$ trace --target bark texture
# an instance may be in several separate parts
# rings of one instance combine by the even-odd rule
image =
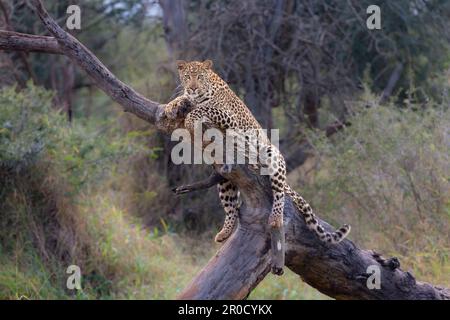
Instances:
[[[60,47],[57,41],[54,37],[32,35],[20,33],[9,31],[0,30],[0,49],[3,50],[24,51],[27,52],[40,52],[52,54],[62,54],[63,52]]]

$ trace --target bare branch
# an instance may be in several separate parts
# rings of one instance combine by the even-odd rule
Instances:
[[[225,181],[227,180],[220,175],[220,174],[215,171],[207,178],[207,179],[193,183],[191,184],[178,187],[172,189],[173,192],[178,195],[200,190],[206,189],[214,186],[221,182]]]
[[[115,101],[124,107],[125,112],[130,112],[142,119],[154,124],[156,123],[159,116],[162,112],[163,106],[146,98],[124,83],[115,77],[102,62],[74,37],[63,30],[48,14],[40,0],[33,0],[32,2],[35,6],[38,15],[47,29],[55,38],[59,44],[62,52],[89,75],[102,90]]]
[[[64,54],[55,38],[46,36],[39,36],[20,33],[15,32],[11,31],[6,31],[0,30],[0,50],[10,50],[30,52],[40,52],[52,54]]]

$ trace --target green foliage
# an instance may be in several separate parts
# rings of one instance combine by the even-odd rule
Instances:
[[[450,14],[450,2],[438,0],[422,1],[399,0],[394,2],[390,1],[382,1],[378,3],[365,0],[355,2],[362,13],[370,5],[375,4],[380,5],[382,30],[378,31],[368,31],[365,25],[356,20],[345,26],[352,36],[351,55],[355,62],[358,77],[361,79],[366,65],[370,63],[370,73],[374,81],[371,87],[373,91],[380,92],[386,87],[392,72],[400,62],[407,69],[402,73],[397,87],[399,92],[408,90],[413,86],[419,86],[422,90],[414,94],[416,99],[424,100],[434,93],[430,83],[431,76],[441,72],[444,68],[448,68],[449,60],[449,48],[447,35],[442,33],[448,28],[448,18]],[[345,3],[343,7],[347,7],[347,14],[352,14]]]
[[[17,92],[14,87],[3,89],[0,94],[0,166],[14,170],[18,170],[35,162],[46,148],[52,145],[55,136],[57,136],[58,128],[65,120],[56,112],[50,113],[50,102],[52,97],[51,93],[35,87],[31,86],[29,90]]]
[[[137,137],[120,132],[120,128],[113,119],[92,123],[88,120],[70,124],[52,105],[52,93],[30,84],[26,89],[17,92],[15,88],[5,88],[0,91],[0,217],[0,298],[85,298],[111,294],[108,288],[100,290],[100,278],[108,278],[97,265],[102,265],[102,255],[97,255],[98,241],[96,233],[86,227],[87,217],[96,205],[89,201],[90,209],[85,211],[81,197],[94,192],[117,170],[122,160],[149,149],[137,142]],[[86,292],[79,294],[65,291],[66,267],[74,262],[86,271]],[[99,221],[95,226],[101,229],[104,221]]]
[[[438,278],[444,283],[450,281],[449,245],[447,236],[450,232],[450,218],[448,214],[450,194],[450,159],[449,144],[450,112],[447,104],[435,104],[421,105],[409,104],[405,109],[397,108],[392,105],[382,106],[377,104],[377,98],[366,93],[362,99],[352,105],[354,114],[349,120],[352,124],[330,139],[321,134],[310,132],[309,137],[313,144],[319,158],[317,170],[306,189],[302,191],[306,199],[311,200],[319,215],[338,225],[345,222],[353,225],[351,238],[363,242],[369,247],[400,256],[418,269],[416,273],[432,281]]]
[[[14,88],[4,88],[0,93],[0,266],[0,299],[95,299],[134,298],[138,299],[173,298],[188,282],[207,259],[197,257],[194,264],[190,256],[181,252],[188,250],[186,242],[171,233],[172,226],[164,219],[160,219],[161,228],[146,229],[141,220],[133,216],[122,208],[130,193],[127,189],[130,185],[122,171],[129,170],[129,160],[138,154],[144,154],[147,159],[154,157],[158,149],[150,150],[143,143],[153,134],[151,130],[123,132],[113,115],[106,119],[77,119],[71,124],[52,104],[52,93],[30,84],[25,90],[18,91]],[[78,265],[82,272],[82,291],[76,292],[66,289],[66,268],[72,264]],[[139,202],[145,197],[149,201],[157,195],[155,191],[146,190],[138,198]]]
[[[330,298],[311,287],[309,285],[302,281],[301,277],[293,272],[286,268],[285,272],[282,277],[276,276],[272,274],[268,274],[264,280],[254,289],[248,298],[257,300],[262,299],[285,300],[329,300]]]
[[[30,84],[28,88],[18,92],[13,87],[3,89],[0,93],[0,166],[3,169],[17,173],[34,165],[40,161],[44,162],[43,166],[50,166],[63,177],[67,178],[73,188],[77,190],[89,182],[99,181],[99,178],[114,169],[114,165],[120,160],[147,149],[136,142],[135,136],[122,134],[114,119],[92,122],[87,121],[72,123],[67,122],[64,115],[52,107],[52,93],[43,89]]]

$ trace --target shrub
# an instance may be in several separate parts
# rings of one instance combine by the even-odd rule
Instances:
[[[417,268],[420,273],[440,278],[445,282],[450,281],[450,271],[448,234],[450,234],[450,190],[449,186],[450,172],[450,130],[450,114],[447,105],[429,104],[425,106],[409,104],[407,108],[398,108],[392,105],[381,106],[376,103],[378,98],[366,93],[362,99],[351,104],[353,115],[349,120],[352,124],[330,138],[315,132],[309,132],[309,138],[312,142],[318,159],[317,168],[308,186],[302,192],[319,214],[337,226],[343,223],[349,223],[353,226],[351,238],[364,243],[369,247],[393,254],[401,256]]]
[[[96,256],[98,241],[89,231],[80,198],[82,194],[92,194],[105,176],[111,176],[117,168],[121,159],[125,159],[144,149],[131,135],[122,135],[113,120],[105,120],[95,126],[87,121],[83,123],[68,123],[63,115],[52,107],[52,93],[30,84],[26,90],[16,91],[14,87],[0,90],[0,264],[5,267],[0,270],[0,297],[14,297],[13,292],[20,292],[17,297],[62,297],[68,295],[65,291],[66,267],[73,263],[95,274],[99,274],[99,268],[89,266],[94,260],[100,265],[102,260]],[[47,292],[39,292],[36,287],[41,288]],[[24,280],[29,278],[29,284]]]

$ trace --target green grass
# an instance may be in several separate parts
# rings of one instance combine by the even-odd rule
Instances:
[[[301,280],[300,276],[285,268],[284,276],[276,276],[272,274],[268,274],[265,278],[250,295],[248,299],[261,299],[290,300],[326,300],[330,299],[328,296],[324,295]]]

